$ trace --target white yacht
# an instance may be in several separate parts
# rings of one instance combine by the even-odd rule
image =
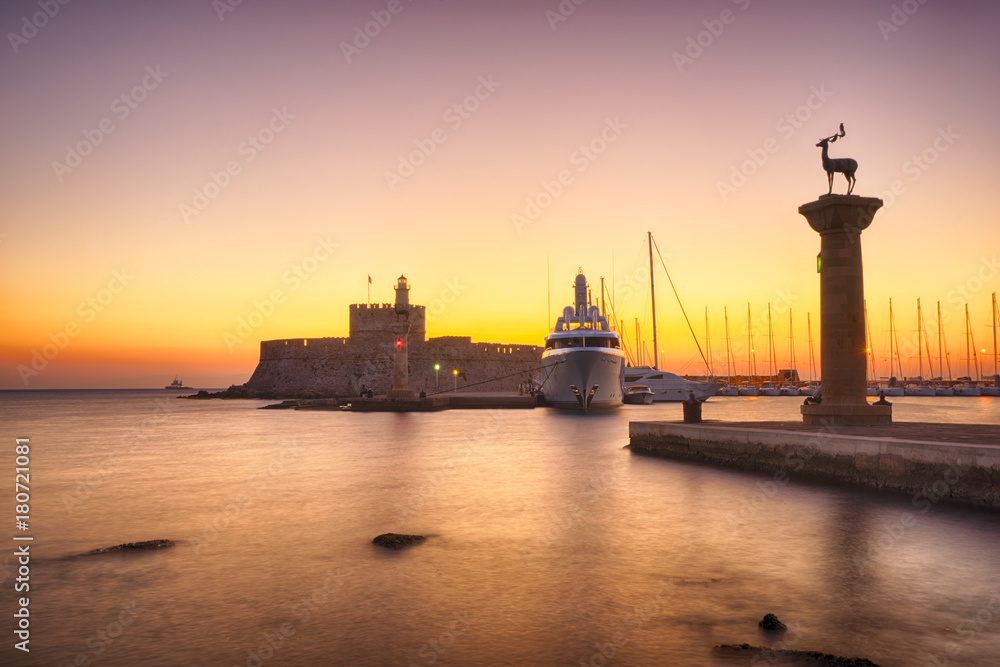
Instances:
[[[662,371],[646,366],[644,367],[630,367],[625,369],[625,384],[626,388],[637,385],[648,386],[653,392],[654,396],[653,400],[657,402],[672,401],[683,401],[688,399],[690,394],[694,393],[696,399],[703,401],[716,394],[723,383],[717,382],[703,382],[688,380],[673,373]]]
[[[588,304],[586,279],[581,270],[575,278],[575,307],[567,306],[557,320],[555,328],[545,339],[545,348],[542,354],[541,389],[546,405],[557,408],[587,411],[620,407],[623,403],[624,388],[625,358],[617,333],[612,330],[599,308]]]
[[[953,385],[954,396],[981,396],[981,388],[978,386],[970,383],[968,384],[960,382]]]
[[[759,387],[759,395],[764,396],[780,396],[780,389],[770,382],[763,382]]]
[[[908,383],[904,386],[904,396],[935,396],[936,394],[935,388],[920,381]]]
[[[624,396],[624,403],[629,404],[647,405],[653,403],[654,393],[649,387],[641,385],[633,385],[628,387]]]

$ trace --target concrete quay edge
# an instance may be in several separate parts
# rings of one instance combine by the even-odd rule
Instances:
[[[955,502],[1000,510],[1000,445],[956,443],[839,434],[826,431],[785,431],[777,429],[729,427],[720,423],[629,422],[630,447],[634,452],[759,472],[785,473],[790,478],[812,478],[858,486],[933,496]]]

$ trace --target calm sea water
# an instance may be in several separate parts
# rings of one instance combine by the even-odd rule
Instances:
[[[770,644],[869,658],[882,665],[996,665],[1000,654],[1000,514],[935,504],[915,506],[908,497],[796,482],[776,486],[763,476],[639,456],[626,451],[628,420],[680,418],[680,405],[629,406],[609,414],[584,416],[546,410],[376,414],[257,410],[265,401],[184,401],[156,391],[0,392],[8,480],[14,475],[13,437],[30,437],[31,530],[13,530],[14,499],[7,493],[8,535],[31,535],[30,654],[14,650],[14,541],[1,554],[3,626],[0,663],[32,665],[698,665],[789,664],[753,653],[730,657],[711,648],[724,643]],[[1000,398],[894,398],[896,420],[1000,423]],[[704,417],[719,419],[798,419],[799,398],[714,398],[704,407]],[[126,555],[77,556],[91,549],[161,537],[179,541],[174,549]],[[428,535],[426,543],[402,552],[386,552],[369,542],[388,531]],[[790,626],[783,639],[762,633],[756,621],[771,611]]]

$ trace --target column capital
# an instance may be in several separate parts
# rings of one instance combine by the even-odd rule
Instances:
[[[797,211],[806,218],[811,228],[822,235],[828,233],[838,232],[859,234],[870,225],[875,214],[883,205],[883,201],[879,198],[850,195],[822,195],[817,200],[801,205]]]

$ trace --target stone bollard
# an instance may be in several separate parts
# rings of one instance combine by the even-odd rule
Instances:
[[[696,399],[693,392],[690,394],[688,399],[683,402],[683,421],[686,423],[698,423],[702,421],[702,405],[700,401]]]

